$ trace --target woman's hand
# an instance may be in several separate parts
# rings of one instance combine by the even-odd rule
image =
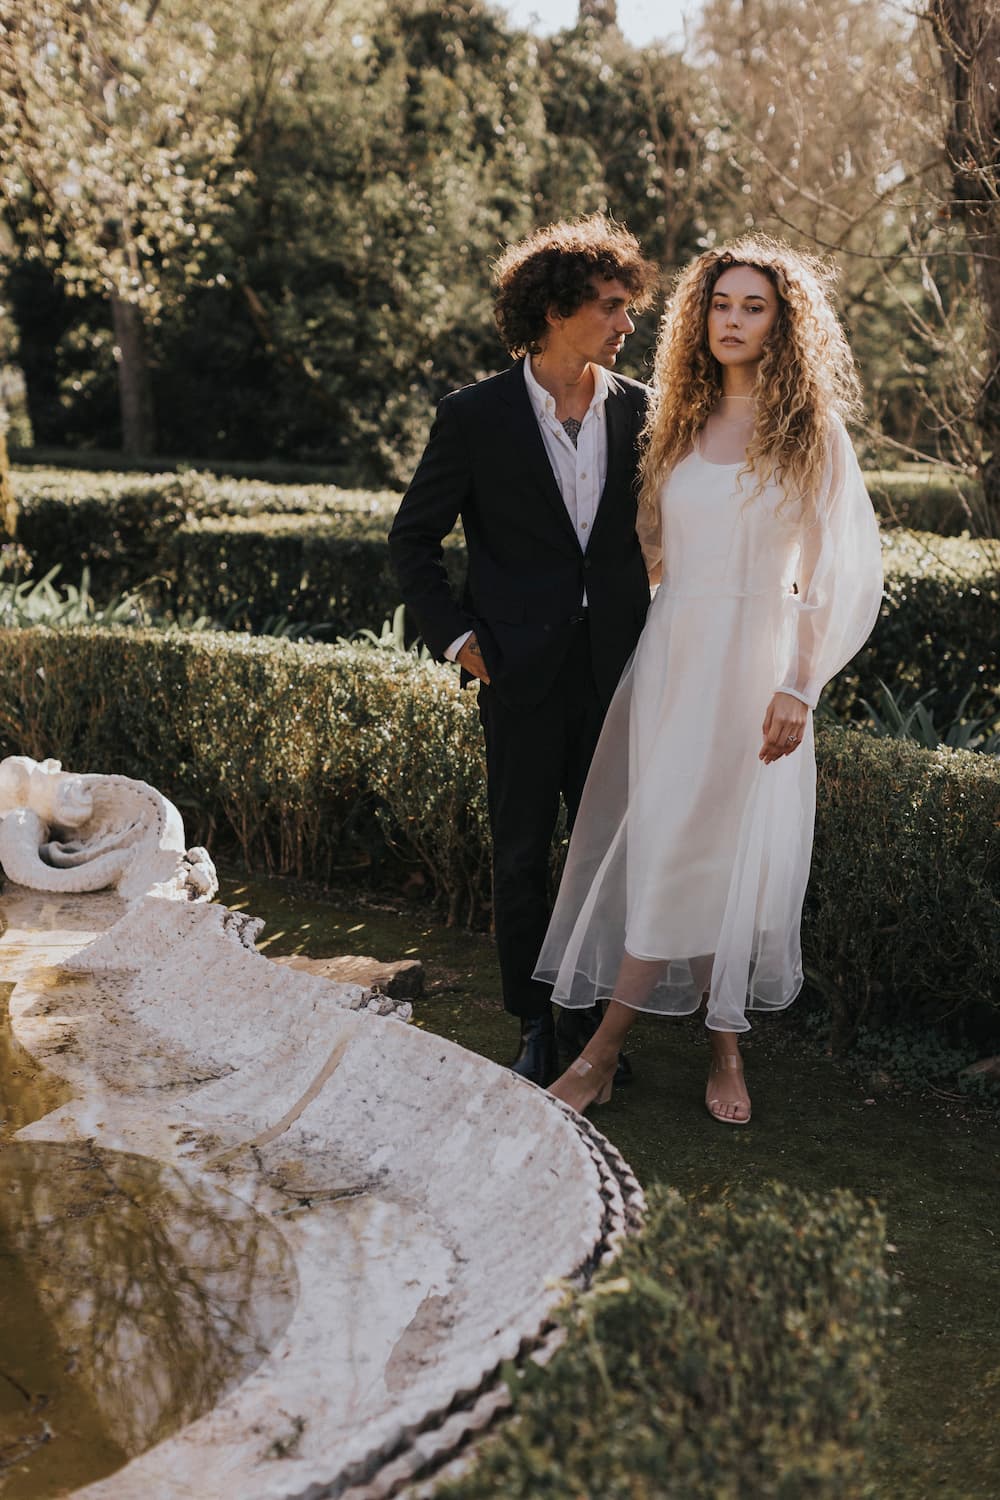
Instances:
[[[773,697],[767,709],[763,723],[763,742],[758,758],[768,764],[792,753],[801,744],[810,711],[809,707],[799,699],[789,694],[778,692]]]

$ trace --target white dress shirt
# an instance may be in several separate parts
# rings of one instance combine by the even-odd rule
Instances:
[[[535,377],[529,355],[523,362],[524,377],[529,398],[538,423],[546,452],[561,495],[582,550],[586,551],[607,474],[607,430],[604,407],[610,389],[605,368],[591,364],[595,391],[582,421],[575,445],[556,415],[556,400]],[[473,632],[469,631],[457,638],[445,651],[445,657],[453,661]],[[585,592],[581,603],[586,606],[587,600]]]

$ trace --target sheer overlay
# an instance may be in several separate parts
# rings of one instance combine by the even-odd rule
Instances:
[[[640,639],[612,701],[576,820],[560,890],[535,973],[562,1006],[585,1007],[604,997],[661,1014],[690,1014],[709,989],[708,1025],[724,1031],[747,1031],[746,1009],[778,1009],[792,1002],[802,985],[799,927],[811,856],[815,803],[815,763],[811,714],[799,749],[768,766],[758,760],[765,710],[777,688],[814,706],[824,685],[861,647],[876,622],[882,591],[881,553],[875,517],[846,429],[836,423],[820,496],[806,519],[773,481],[754,496],[755,478],[693,452],[675,467],[661,493],[660,535],[640,534],[649,566],[662,559],[664,576]]]

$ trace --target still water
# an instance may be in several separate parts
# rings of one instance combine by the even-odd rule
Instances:
[[[56,1143],[13,1141],[12,1133],[62,1103],[68,1089],[41,1069],[11,1038],[8,1021],[9,985],[0,985],[0,1496],[4,1500],[51,1500],[108,1474],[207,1411],[264,1359],[289,1322],[297,1296],[295,1273],[284,1240],[266,1220],[225,1189],[144,1157],[100,1150],[88,1142]]]

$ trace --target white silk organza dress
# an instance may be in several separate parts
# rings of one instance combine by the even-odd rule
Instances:
[[[691,1014],[709,991],[707,1023],[713,1030],[748,1031],[747,1009],[774,1010],[789,1005],[801,987],[800,917],[810,867],[815,807],[815,762],[811,713],[799,749],[768,766],[758,759],[765,711],[776,689],[814,706],[824,685],[861,647],[875,623],[882,595],[881,551],[876,520],[846,428],[834,425],[824,479],[808,525],[773,481],[757,494],[741,463],[716,465],[694,450],[673,469],[661,492],[661,538],[641,538],[650,569],[662,553],[664,577],[605,720],[572,835],[566,866],[534,977],[552,984],[556,1003],[579,1008],[609,997],[651,1013]]]

